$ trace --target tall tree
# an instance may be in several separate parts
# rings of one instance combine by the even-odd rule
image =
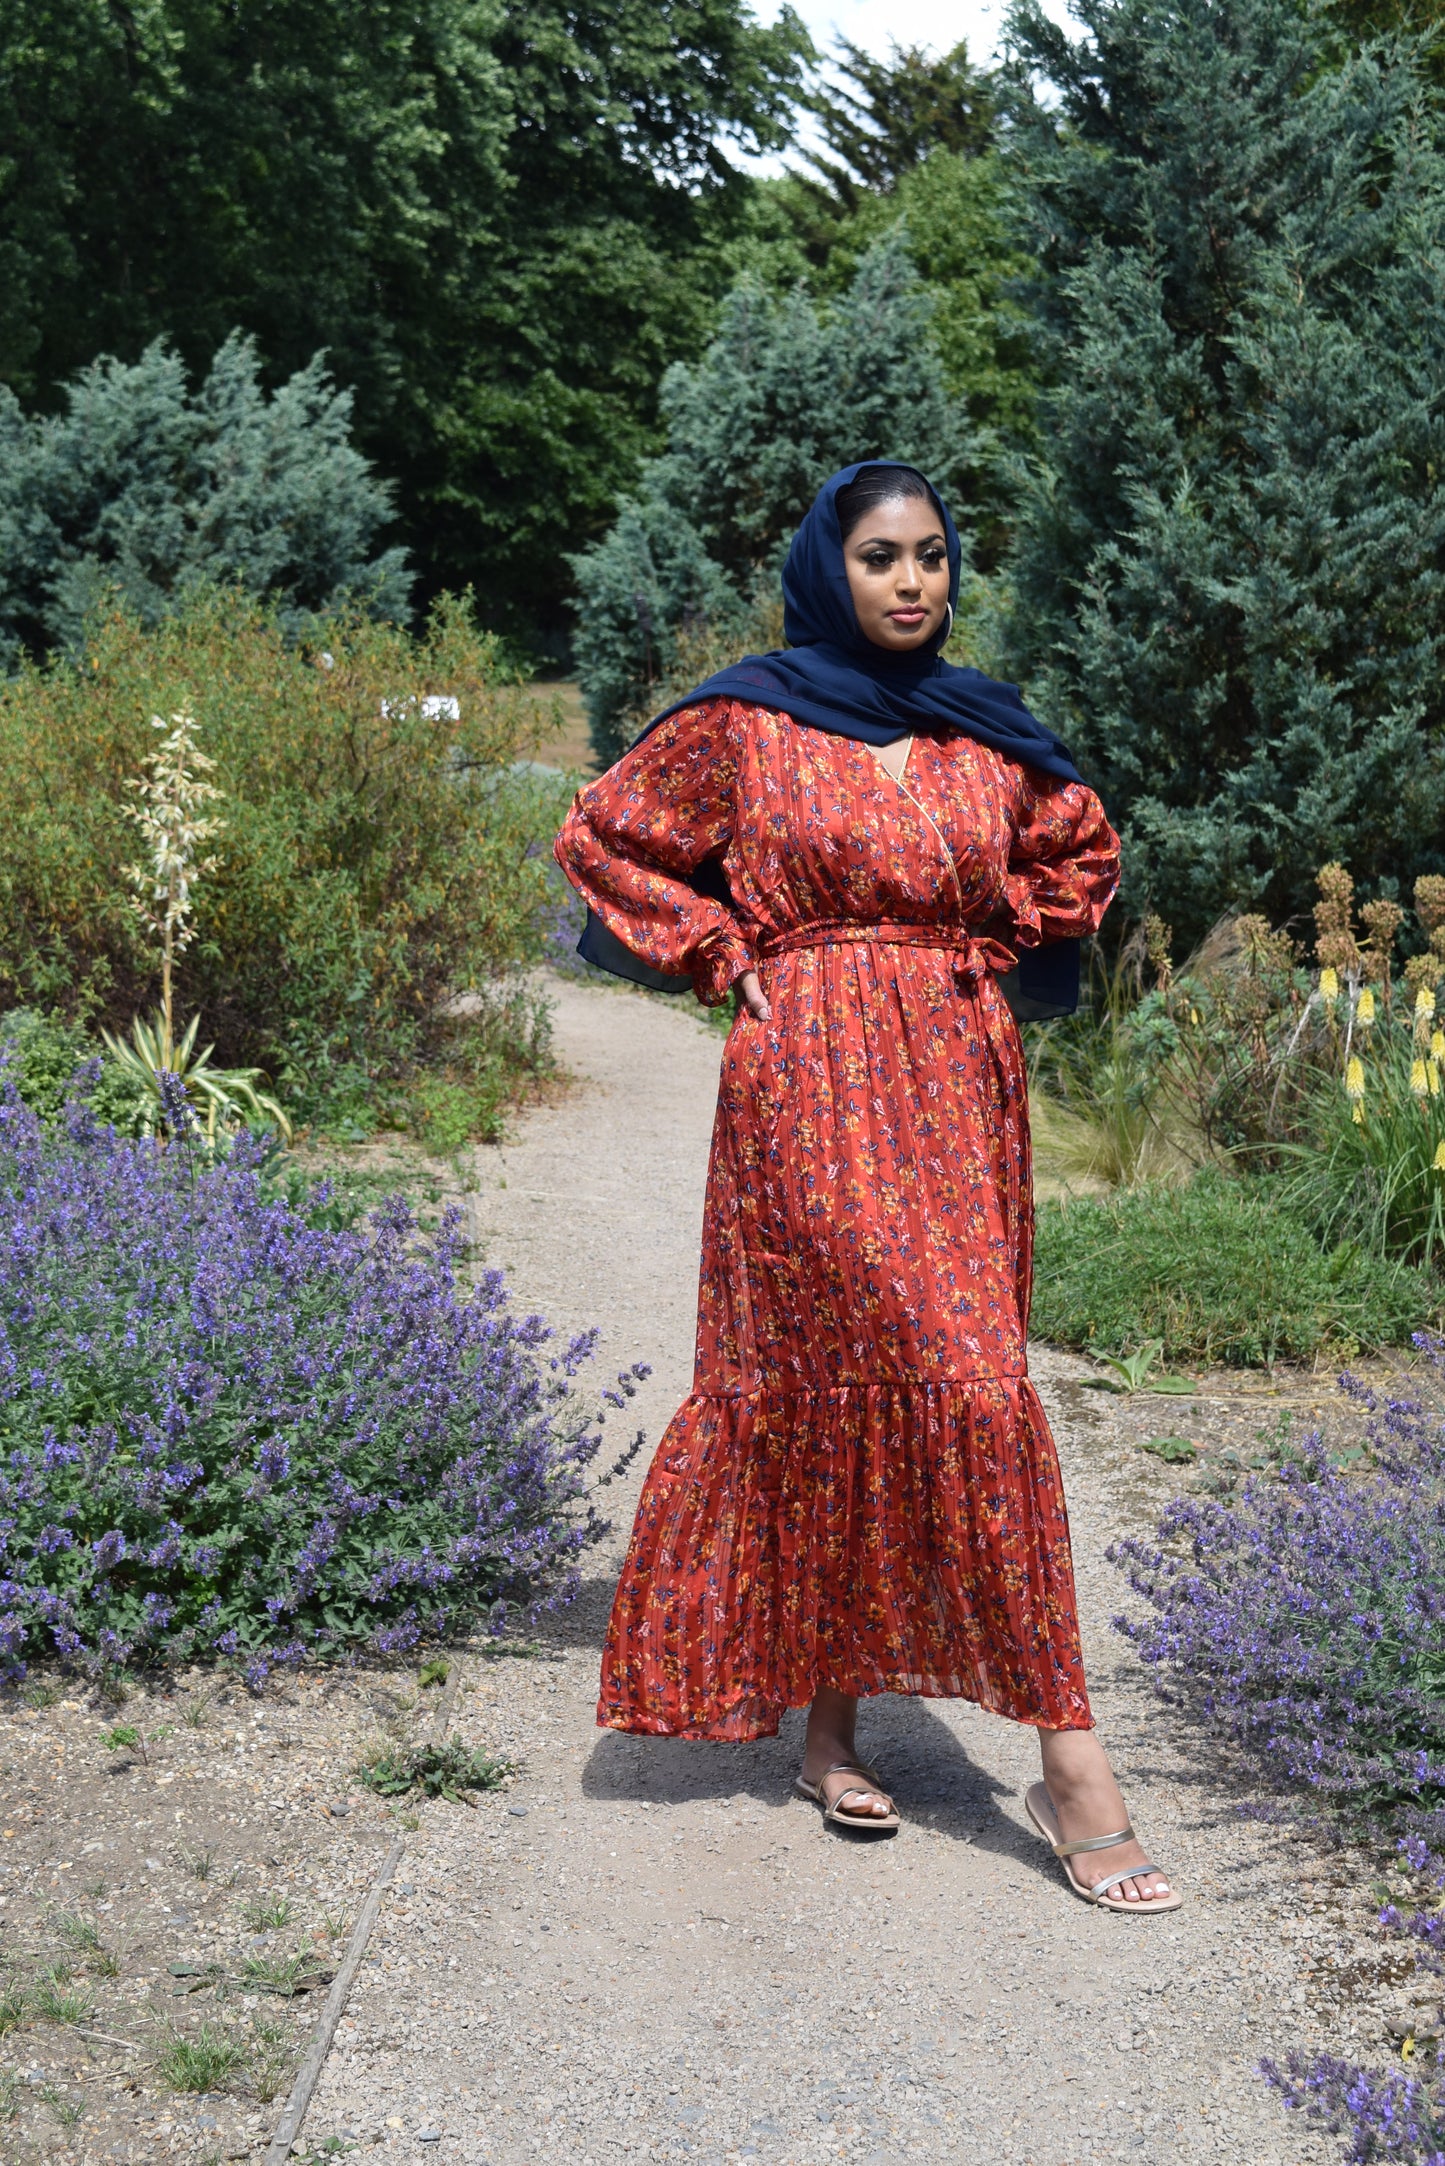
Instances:
[[[646,444],[666,363],[696,345],[710,297],[699,291],[690,261],[708,205],[746,190],[723,151],[783,142],[809,44],[791,10],[763,29],[736,0],[379,0],[360,8],[322,0],[0,0],[0,379],[26,401],[57,402],[64,382],[101,352],[132,362],[156,336],[169,337],[192,370],[204,368],[234,326],[251,334],[278,382],[325,348],[338,382],[354,390],[360,443],[393,475],[430,582],[474,578],[487,613],[527,630],[557,619],[562,548],[598,530]]]
[[[1194,935],[1230,905],[1302,911],[1320,862],[1337,857],[1377,887],[1441,867],[1445,640],[1445,168],[1440,104],[1409,51],[1373,48],[1344,62],[1326,19],[1287,0],[1076,0],[1084,35],[1075,39],[1026,3],[1010,20],[1019,59],[1053,86],[1024,138],[1039,275],[1038,314],[1052,345],[1055,383],[1042,406],[1043,457],[1030,480],[1013,561],[1004,657],[1098,783],[1126,838],[1126,892]]]
[[[1037,374],[1034,322],[1014,290],[1032,267],[1020,244],[1009,158],[1003,155],[995,80],[971,63],[963,42],[941,57],[895,44],[888,59],[876,59],[841,40],[841,65],[851,93],[825,83],[815,94],[829,120],[830,155],[812,154],[810,170],[793,170],[755,185],[741,220],[734,220],[713,253],[735,275],[747,272],[776,293],[800,283],[819,296],[835,298],[847,290],[869,250],[895,230],[932,303],[926,334],[939,360],[945,389],[964,408],[971,445],[969,460],[956,476],[980,568],[992,569],[1004,544],[1013,485],[1006,474],[1009,457],[1031,437]]]
[[[807,153],[807,163],[845,211],[854,212],[868,193],[885,194],[936,150],[977,157],[993,147],[996,105],[991,77],[971,64],[963,41],[943,55],[892,40],[890,58],[878,58],[848,39],[839,36],[832,65],[835,81],[821,80],[808,101],[817,121],[823,147]]]
[[[776,299],[746,278],[729,296],[716,337],[696,366],[676,365],[662,387],[668,448],[649,465],[607,537],[576,560],[580,616],[578,656],[599,757],[615,759],[648,708],[654,686],[669,675],[678,634],[708,620],[745,619],[760,577],[773,580],[788,537],[829,472],[870,455],[916,461],[947,491],[969,457],[966,423],[944,389],[939,363],[927,337],[932,305],[896,236],[870,250],[842,298],[819,309],[800,289]]]

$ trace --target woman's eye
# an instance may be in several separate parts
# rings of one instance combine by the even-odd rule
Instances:
[[[931,550],[923,553],[921,560],[924,566],[930,570],[938,568],[945,560],[945,552],[941,550]]]
[[[875,551],[869,553],[864,559],[869,568],[881,570],[889,568],[893,562],[893,558],[889,553],[882,551]]]

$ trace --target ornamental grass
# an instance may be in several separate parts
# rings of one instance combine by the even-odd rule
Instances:
[[[32,1656],[60,1656],[90,1674],[172,1659],[230,1658],[256,1683],[276,1664],[369,1650],[385,1655],[473,1625],[494,1627],[569,1599],[584,1550],[604,1532],[584,1475],[601,1438],[576,1385],[596,1334],[558,1343],[541,1317],[514,1315],[500,1274],[487,1271],[470,1291],[458,1277],[461,1245],[455,1213],[424,1241],[404,1198],[390,1198],[362,1228],[324,1229],[266,1190],[260,1148],[243,1136],[226,1156],[115,1134],[76,1099],[47,1127],[0,1075],[0,1653],[13,1669]],[[620,1408],[635,1386],[631,1373],[606,1395]]]

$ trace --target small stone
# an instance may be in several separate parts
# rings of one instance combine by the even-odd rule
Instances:
[[[417,2140],[424,2144],[432,2144],[439,2143],[441,2139],[441,2132],[433,2129],[423,2129],[418,2132]]]
[[[525,1817],[529,1808],[514,1805],[508,1808],[510,1816],[515,1817]]]

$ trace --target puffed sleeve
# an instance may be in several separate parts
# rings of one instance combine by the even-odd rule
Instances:
[[[686,877],[707,859],[722,857],[733,834],[737,755],[728,701],[709,701],[669,717],[601,777],[578,793],[553,849],[566,878],[604,925],[632,952],[658,971],[691,978],[700,1001],[718,1005],[742,971],[754,967],[755,959],[734,915],[724,904],[697,892]]]
[[[1013,940],[1025,949],[1049,941],[1090,936],[1096,931],[1119,884],[1120,844],[1096,795],[1081,783],[1065,783],[1033,769],[1021,769],[1005,892],[1013,920]]]

